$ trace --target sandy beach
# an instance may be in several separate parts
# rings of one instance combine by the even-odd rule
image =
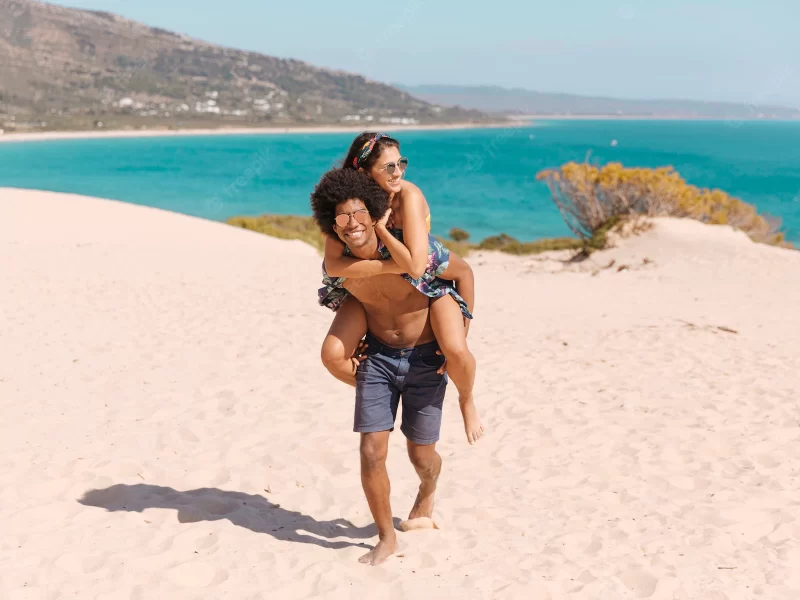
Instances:
[[[671,219],[656,220],[651,230],[575,265],[563,253],[524,258],[483,252],[469,256],[477,280],[477,304],[469,341],[479,363],[476,399],[489,433],[473,448],[465,440],[453,385],[448,392],[440,451],[445,462],[435,511],[440,530],[400,533],[401,553],[375,569],[356,561],[377,539],[359,481],[358,436],[352,432],[353,390],[329,377],[319,362],[319,347],[332,316],[316,303],[321,259],[311,247],[152,208],[66,194],[0,188],[0,539],[0,599],[418,598],[513,599],[795,600],[800,597],[800,310],[800,252],[758,245],[729,228]],[[399,430],[392,435],[389,462],[395,518],[406,518],[418,486]]]
[[[172,137],[220,135],[262,135],[340,133],[357,133],[374,129],[386,131],[426,131],[521,127],[526,125],[526,121],[522,119],[487,123],[463,123],[428,125],[400,125],[364,122],[357,125],[345,126],[245,128],[225,127],[213,129],[190,129],[172,130],[166,129],[132,130],[66,131],[59,131],[12,133],[7,132],[0,136],[0,143],[7,142],[37,141],[77,139]]]
[[[465,123],[426,125],[401,125],[365,123],[353,126],[289,127],[243,128],[227,127],[212,129],[189,129],[173,130],[165,129],[129,130],[57,131],[14,133],[7,132],[0,136],[0,143],[78,139],[131,138],[245,135],[312,134],[339,133],[356,133],[372,129],[394,132],[413,131],[434,131],[480,129],[496,129],[526,127],[542,121],[616,120],[621,121],[680,121],[713,120],[737,123],[749,121],[761,121],[765,119],[701,118],[661,116],[657,117],[629,115],[543,115],[511,115],[504,120],[486,123]]]

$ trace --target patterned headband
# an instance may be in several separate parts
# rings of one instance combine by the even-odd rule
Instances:
[[[362,147],[359,155],[354,158],[353,163],[353,168],[358,169],[371,153],[375,145],[379,139],[390,136],[378,133],[368,140]]]

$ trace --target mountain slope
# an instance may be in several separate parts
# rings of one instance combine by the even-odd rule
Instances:
[[[446,106],[459,106],[494,113],[507,113],[547,115],[591,115],[740,119],[768,118],[787,119],[800,118],[800,109],[774,106],[683,100],[632,100],[553,93],[544,93],[522,89],[512,89],[490,86],[468,86],[425,85],[421,86],[399,86],[404,90],[423,100]]]
[[[166,125],[253,124],[334,123],[349,120],[393,122],[403,119],[425,122],[482,120],[485,116],[476,111],[442,109],[385,84],[367,80],[362,76],[319,68],[297,60],[287,60],[221,47],[106,13],[65,8],[28,0],[0,0],[0,127],[36,127],[50,129],[91,127],[101,120],[107,125],[162,126]]]

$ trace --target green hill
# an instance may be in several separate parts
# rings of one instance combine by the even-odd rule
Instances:
[[[391,86],[366,79],[359,75],[319,68],[303,62],[222,47],[106,13],[66,8],[28,0],[0,0],[0,129],[87,129],[102,125],[106,127],[210,127],[238,125],[252,126],[351,123],[377,124],[462,122],[487,119],[478,111],[438,107]]]

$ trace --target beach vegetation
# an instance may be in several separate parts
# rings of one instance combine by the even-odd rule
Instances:
[[[781,220],[758,214],[755,207],[720,190],[701,188],[688,184],[672,167],[652,168],[627,168],[619,163],[610,163],[602,167],[584,163],[571,162],[559,168],[544,170],[536,178],[547,183],[555,203],[571,231],[591,249],[606,238],[608,232],[623,219],[636,216],[656,217],[667,216],[695,219],[708,224],[729,225],[744,232],[754,241],[768,244],[785,245],[784,235],[780,232]]]
[[[478,244],[478,249],[498,251],[516,255],[533,254],[551,250],[580,249],[581,245],[580,240],[572,238],[563,238],[545,239],[529,242],[521,242],[515,238],[504,233],[494,236],[486,238]]]
[[[470,234],[461,228],[451,228],[448,239],[437,238],[450,250],[463,257],[476,250],[496,251],[516,255],[529,255],[552,251],[574,251],[577,258],[608,247],[610,233],[615,232],[626,235],[645,228],[641,218],[669,216],[694,219],[709,224],[729,225],[744,232],[756,242],[790,247],[780,230],[780,220],[759,214],[755,207],[720,190],[700,188],[689,184],[671,167],[655,168],[627,168],[616,162],[600,167],[588,164],[568,163],[560,168],[541,171],[537,177],[548,185],[555,203],[575,237],[548,238],[524,242],[504,233],[486,238],[478,243],[469,243]],[[229,224],[284,239],[301,239],[321,251],[325,241],[312,217],[284,215],[263,215],[256,217],[231,217]]]
[[[468,232],[462,229],[456,227],[449,230],[449,235],[450,239],[456,242],[464,242],[468,240],[470,236]]]
[[[324,247],[324,238],[318,226],[312,217],[289,215],[264,214],[259,216],[238,216],[230,218],[226,221],[229,225],[261,233],[281,239],[297,239],[305,242],[322,251]]]
[[[442,238],[437,236],[437,239],[449,250],[462,257],[466,257],[475,246],[465,241],[454,241],[456,240]]]
[[[463,257],[476,250],[492,250],[517,255],[527,255],[556,250],[572,250],[589,252],[593,247],[600,248],[605,246],[605,234],[608,229],[603,229],[587,241],[576,238],[556,238],[522,242],[504,233],[497,236],[488,237],[478,244],[469,243],[465,239],[459,240],[438,238],[449,250]],[[227,219],[227,224],[282,239],[299,239],[322,251],[324,247],[324,238],[312,217],[292,215],[283,215],[265,214],[258,216],[237,216]]]

